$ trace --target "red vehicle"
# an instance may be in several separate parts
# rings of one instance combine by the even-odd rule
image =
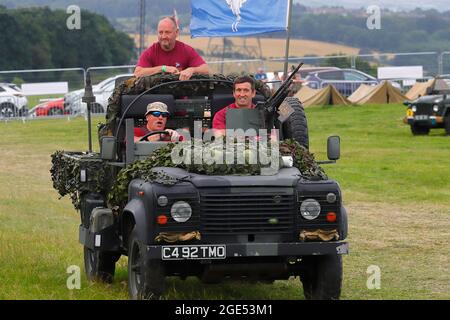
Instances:
[[[58,99],[53,99],[42,103],[36,106],[35,111],[36,116],[51,116],[69,114],[69,112],[64,109],[64,98],[56,98]]]

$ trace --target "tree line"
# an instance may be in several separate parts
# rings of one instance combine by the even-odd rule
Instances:
[[[114,29],[106,17],[87,11],[81,10],[81,28],[70,30],[66,23],[70,15],[64,10],[52,10],[47,7],[35,8],[8,9],[0,6],[0,61],[0,70],[34,69],[53,68],[85,67],[128,64],[136,59],[134,41],[126,34]]]

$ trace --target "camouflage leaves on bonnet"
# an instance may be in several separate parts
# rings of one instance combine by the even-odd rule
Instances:
[[[177,167],[185,170],[189,173],[208,175],[259,175],[262,167],[260,164],[218,164],[208,164],[204,162],[200,164],[173,164],[172,159],[172,150],[177,145],[168,142],[167,146],[157,150],[145,160],[138,161],[120,170],[116,177],[112,173],[112,166],[107,165],[107,162],[100,159],[98,154],[87,154],[56,151],[52,156],[52,166],[50,170],[53,182],[53,187],[59,192],[60,196],[70,195],[75,208],[80,210],[80,199],[83,192],[99,193],[107,197],[109,206],[116,206],[123,207],[128,199],[128,186],[131,181],[138,178],[148,182],[171,185],[184,181],[189,177],[181,178],[172,177],[161,171],[151,171],[156,167]],[[304,178],[319,180],[328,178],[320,166],[315,162],[314,157],[309,151],[294,140],[285,140],[280,143],[280,155],[291,155],[294,160],[294,166],[298,168]],[[80,170],[86,170],[86,179],[82,183],[80,176]],[[191,157],[197,152],[195,144],[192,144]],[[239,148],[236,144],[234,150],[236,159]]]

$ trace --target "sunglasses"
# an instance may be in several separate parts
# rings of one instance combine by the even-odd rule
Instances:
[[[147,115],[149,115],[149,114],[155,117],[163,116],[161,117],[166,118],[169,116],[169,113],[167,112],[154,111],[150,111]]]

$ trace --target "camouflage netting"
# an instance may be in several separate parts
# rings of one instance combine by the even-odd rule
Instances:
[[[54,189],[56,189],[61,197],[69,195],[76,210],[80,208],[80,197],[83,192],[93,192],[105,194],[109,191],[112,182],[112,178],[108,170],[105,162],[98,158],[93,157],[80,153],[72,153],[61,151],[57,151],[51,155],[52,161],[52,166],[50,170]],[[81,183],[80,175],[81,165],[87,168],[89,172],[86,175],[86,181]]]
[[[155,75],[136,78],[132,77],[116,87],[111,97],[109,98],[106,116],[106,125],[100,127],[99,136],[112,135],[113,124],[117,116],[120,109],[121,95],[137,95],[142,93],[149,89],[164,83],[174,82],[179,80],[179,75],[167,74],[155,74]],[[169,93],[175,96],[208,96],[210,82],[186,82],[184,83],[176,83],[159,88],[151,93]],[[199,79],[225,80],[233,82],[236,77],[241,76],[237,74],[231,74],[226,76],[221,74],[206,75],[200,74],[194,74],[191,79]],[[263,95],[267,99],[271,96],[271,91],[267,84],[259,80],[255,80],[255,85],[257,92]],[[216,88],[221,87],[231,88],[230,84],[218,82],[215,85]]]
[[[176,144],[168,142],[167,146],[157,150],[145,160],[138,161],[120,171],[115,180],[107,169],[106,162],[98,161],[91,161],[85,158],[79,157],[64,156],[64,152],[58,151],[52,155],[52,166],[51,171],[54,188],[58,191],[61,197],[69,194],[76,209],[80,209],[80,195],[84,192],[97,192],[108,196],[109,205],[123,207],[128,198],[128,187],[131,180],[138,178],[151,182],[170,185],[189,180],[189,176],[180,179],[169,176],[163,172],[153,172],[152,167],[176,167],[184,169],[188,172],[207,175],[260,175],[262,166],[258,164],[236,164],[232,165],[226,164],[173,164],[171,156],[172,151]],[[309,179],[327,179],[326,175],[320,166],[315,162],[314,157],[308,150],[293,140],[285,140],[280,143],[280,156],[289,155],[293,157],[295,167],[299,169],[303,177]],[[89,167],[88,181],[83,184],[80,180],[80,161],[89,161],[89,163],[84,165]],[[237,146],[234,151],[237,152]]]
[[[160,172],[152,172],[151,169],[155,167],[176,167],[184,169],[188,172],[207,175],[260,175],[262,166],[258,164],[235,164],[231,165],[227,164],[193,164],[187,165],[182,163],[177,165],[173,164],[171,158],[171,152],[176,144],[170,143],[166,146],[157,150],[147,159],[136,162],[120,171],[108,197],[110,204],[121,206],[128,200],[128,186],[132,179],[140,178],[146,181],[164,184],[175,184],[180,181],[185,181],[189,179],[186,177],[182,180],[170,177]],[[294,140],[285,140],[280,143],[280,156],[292,156],[294,160],[294,166],[299,169],[303,177],[322,180],[328,179],[322,168],[315,162],[314,157],[309,151]],[[196,148],[192,146],[193,150],[192,155],[193,157]],[[239,148],[235,148],[236,153]]]

